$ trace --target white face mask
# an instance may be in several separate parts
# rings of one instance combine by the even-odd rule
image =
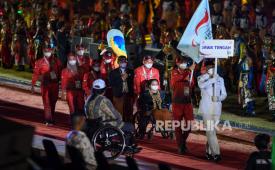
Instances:
[[[214,74],[214,70],[215,69],[211,68],[206,72],[210,75],[213,75]]]
[[[44,56],[48,58],[52,56],[50,55],[53,53],[49,52],[44,52],[44,54],[43,52]]]
[[[151,85],[151,90],[157,91],[158,89],[158,85]]]
[[[98,67],[93,67],[93,70],[97,72],[101,69]]]
[[[151,64],[145,64],[145,67],[149,69],[152,68],[153,64],[149,63]]]
[[[180,69],[186,69],[187,67],[187,63],[181,63],[179,66]]]
[[[109,59],[105,60],[105,63],[108,63],[106,64],[111,63],[112,59]]]
[[[76,60],[71,60],[70,59],[69,64],[73,66],[74,65],[76,65]]]
[[[84,50],[78,50],[77,53],[77,55],[82,56],[84,55]]]
[[[127,63],[122,63],[121,62],[120,67],[124,69],[125,68],[127,67]]]

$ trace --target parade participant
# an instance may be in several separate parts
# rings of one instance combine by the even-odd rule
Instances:
[[[81,67],[80,68],[77,64],[76,58],[71,52],[68,56],[68,59],[67,68],[63,69],[62,72],[61,78],[62,98],[66,99],[69,106],[70,114],[72,114],[76,112],[81,113],[83,113],[84,109],[84,91],[82,90],[82,86],[81,84],[83,81],[84,72]]]
[[[92,61],[90,57],[86,56],[84,56],[85,48],[82,44],[78,44],[80,45],[76,45],[76,55],[77,53],[76,57],[78,65],[83,68],[84,72],[86,73],[90,71],[91,69],[91,65]]]
[[[134,72],[127,67],[128,62],[126,57],[124,56],[119,56],[118,59],[119,68],[112,70],[109,77],[110,83],[111,88],[112,86],[113,94],[113,102],[114,106],[122,116],[124,121],[129,122],[131,121],[131,119],[133,112],[133,80]]]
[[[113,96],[112,94],[112,90],[110,85],[109,76],[110,72],[114,69],[115,69],[115,62],[116,58],[111,48],[106,48],[99,54],[103,56],[101,62],[100,68],[101,78],[105,81],[107,86],[106,91],[106,97],[107,97],[112,101]]]
[[[221,160],[220,152],[220,148],[218,142],[216,134],[216,129],[211,129],[210,124],[214,124],[218,122],[219,122],[222,109],[222,103],[221,103],[227,96],[223,78],[218,75],[214,75],[214,66],[213,62],[209,61],[206,64],[207,69],[207,73],[203,74],[202,75],[198,77],[198,85],[201,90],[201,99],[199,107],[199,113],[202,113],[203,117],[204,124],[206,127],[206,135],[207,139],[206,148],[206,158],[209,160],[213,160],[217,162]]]
[[[92,64],[92,68],[91,71],[85,73],[84,75],[82,87],[85,92],[85,96],[86,98],[91,95],[92,83],[93,85],[94,80],[99,79],[100,77],[100,61],[98,60],[93,60]]]
[[[157,79],[159,83],[160,81],[159,70],[153,67],[154,58],[151,56],[144,56],[143,61],[143,65],[135,69],[134,84],[134,92],[137,97],[145,90],[146,81],[150,80],[151,79]],[[160,87],[159,88],[160,90]]]
[[[170,85],[172,93],[172,108],[173,116],[174,120],[179,121],[185,120],[185,126],[186,126],[191,123],[191,122],[194,118],[193,113],[193,108],[191,100],[191,95],[192,87],[194,84],[193,79],[193,77],[191,81],[191,70],[194,70],[195,66],[196,65],[191,62],[187,63],[188,60],[181,57],[177,57],[176,60],[176,66],[172,71],[171,76],[171,80]],[[182,131],[181,127],[176,127],[175,132],[176,138],[180,154],[183,154],[187,152],[186,142],[188,137],[191,130],[191,127],[189,130],[183,131]]]
[[[268,68],[267,75],[266,88],[268,100],[269,110],[270,111],[272,112],[272,121],[275,121],[275,49],[273,49],[271,57],[272,61],[272,63],[270,63]]]
[[[8,24],[8,21],[4,21],[3,24],[1,31],[1,52],[2,64],[3,68],[12,68],[13,64],[13,60],[11,54],[11,49],[10,51],[12,38],[11,35],[11,31]]]
[[[32,87],[31,89],[33,93],[34,91],[34,85],[38,79],[41,83],[41,92],[44,108],[44,117],[46,125],[55,123],[54,122],[54,118],[53,118],[55,110],[55,106],[58,98],[58,89],[59,91],[58,83],[60,79],[62,66],[60,61],[57,58],[53,57],[52,53],[53,49],[50,46],[48,41],[45,41],[43,45],[43,51],[44,57],[36,61],[34,71],[32,78]]]
[[[109,74],[114,68],[115,70],[115,60],[116,58],[113,53],[111,48],[107,48],[103,50],[100,54],[102,57],[101,65],[100,66],[100,70],[102,79],[104,79],[107,83],[108,85],[108,81]]]
[[[106,89],[106,85],[104,80],[100,79],[98,79],[93,82],[92,94],[86,101],[85,107],[86,111],[86,115],[88,118],[93,120],[100,119],[102,120],[103,124],[109,124],[116,127],[121,129],[125,134],[126,140],[126,146],[129,146],[135,152],[139,152],[140,149],[136,148],[134,144],[134,140],[133,135],[134,131],[134,127],[131,123],[125,122],[123,122],[121,114],[116,110],[110,100],[106,97],[104,95]]]
[[[164,108],[163,101],[164,96],[161,93],[159,89],[159,83],[157,79],[152,79],[147,82],[147,84],[148,88],[141,94],[138,100],[139,108],[140,106],[140,111],[142,112],[140,116],[141,116],[140,123],[139,121],[138,134],[140,139],[143,139],[146,132],[147,126],[150,120],[152,114],[154,118],[156,120],[164,121],[168,120],[172,120],[172,114],[167,110],[169,109]],[[151,122],[154,123],[156,122]],[[152,134],[147,134],[150,135]]]
[[[255,116],[256,114],[254,110],[255,108],[255,102],[253,98],[253,79],[254,75],[253,70],[253,64],[252,59],[248,56],[247,52],[247,48],[243,43],[240,48],[241,48],[239,64],[240,70],[240,75],[238,87],[238,100],[239,104],[241,104],[243,108],[246,108],[246,112],[241,115],[246,116]]]

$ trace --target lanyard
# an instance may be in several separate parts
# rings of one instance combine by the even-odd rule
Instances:
[[[150,71],[150,75],[149,79],[148,78],[148,76],[145,70],[144,65],[143,68],[143,72],[144,74],[143,75],[146,80],[147,80],[153,79],[151,78],[153,77],[152,68]]]

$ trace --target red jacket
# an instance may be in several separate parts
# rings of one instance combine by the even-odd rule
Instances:
[[[112,62],[108,64],[106,64],[104,60],[101,61],[100,70],[102,79],[104,79],[106,81],[108,78],[110,72],[114,69],[115,69],[115,58],[112,58]]]
[[[35,85],[36,81],[41,77],[40,82],[41,80],[41,85],[44,86],[52,82],[58,83],[59,78],[60,80],[62,65],[59,59],[55,58],[56,57],[51,57],[48,59],[44,57],[35,62],[35,66],[32,78],[32,85]],[[50,66],[51,64],[51,68]]]
[[[72,90],[82,90],[82,85],[84,74],[83,68],[79,67],[77,72],[75,73],[73,73],[70,69],[66,68],[62,70],[61,81],[61,87],[63,91]]]
[[[83,80],[82,87],[85,92],[86,96],[89,96],[91,93],[92,83],[93,85],[94,80],[98,79],[99,77],[100,79],[100,75],[99,75],[93,71],[91,71],[86,73],[85,72]]]
[[[172,102],[175,103],[191,103],[191,94],[192,88],[194,85],[194,76],[190,85],[190,81],[191,73],[190,69],[182,70],[178,68],[174,68],[172,71],[171,76],[170,87],[172,91]]]
[[[155,79],[157,79],[160,84],[160,81],[159,70],[155,68],[148,69],[144,66],[141,66],[135,69],[134,84],[134,92],[137,96],[138,95],[145,90],[146,80]]]
[[[81,57],[79,56],[75,56],[77,57],[77,61],[80,67],[82,67],[82,68],[85,73],[90,71],[91,69],[92,64],[92,60],[91,58],[86,56]]]

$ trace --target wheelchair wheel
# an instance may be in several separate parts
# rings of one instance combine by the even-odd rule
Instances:
[[[125,139],[123,131],[118,128],[108,125],[100,128],[95,132],[92,139],[92,143],[95,150],[96,151],[101,151],[106,158],[106,159],[111,160],[116,159],[119,155],[123,153],[125,146]]]

